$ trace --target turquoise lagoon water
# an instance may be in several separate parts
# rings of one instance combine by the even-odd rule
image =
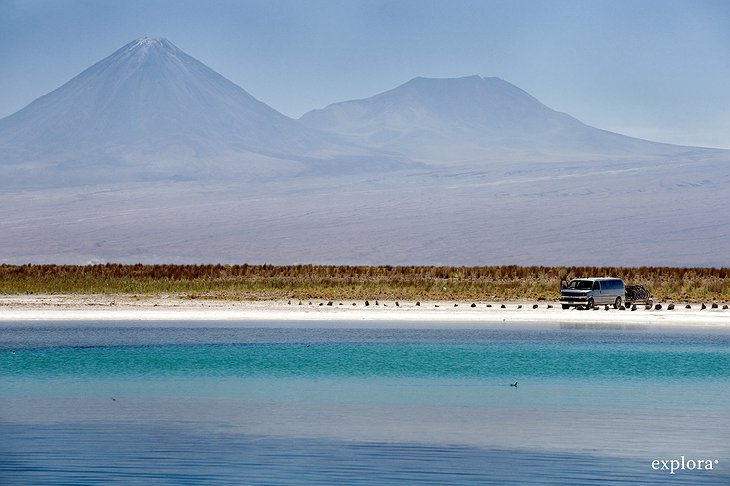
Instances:
[[[651,484],[730,484],[730,333],[724,329],[674,330],[642,326],[521,326],[481,323],[479,329],[415,328],[411,323],[380,328],[332,328],[330,323],[156,323],[6,323],[0,330],[0,483],[17,484],[163,483],[168,484],[581,484],[605,482]],[[652,462],[681,459],[711,461],[713,470],[654,470]]]

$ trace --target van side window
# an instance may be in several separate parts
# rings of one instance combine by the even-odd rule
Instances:
[[[591,290],[600,290],[600,284],[597,280],[593,285],[593,289]]]

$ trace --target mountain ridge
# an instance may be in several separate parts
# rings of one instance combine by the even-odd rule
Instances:
[[[166,39],[144,37],[134,40],[85,70],[52,92],[37,99],[19,111],[0,120],[0,169],[4,166],[7,180],[9,167],[14,166],[22,173],[16,180],[32,177],[30,169],[39,168],[60,173],[63,180],[72,183],[74,178],[90,181],[133,180],[149,180],[211,176],[218,168],[225,179],[233,171],[238,177],[263,173],[317,171],[318,164],[326,168],[339,165],[342,171],[354,170],[357,160],[374,156],[371,151],[342,142],[335,136],[306,127],[256,99],[243,89],[179,49]],[[381,165],[399,165],[397,160],[385,160]],[[118,168],[114,174],[108,173],[111,168]]]
[[[496,160],[512,155],[518,160],[548,158],[588,159],[603,156],[625,156],[645,152],[662,155],[687,148],[627,136],[589,126],[569,115],[549,108],[524,90],[500,78],[473,75],[459,78],[435,78],[417,77],[390,90],[365,98],[330,104],[326,107],[305,113],[300,119],[307,126],[346,137],[351,140],[389,150],[402,150],[405,155],[421,160],[445,161],[449,155],[432,158],[432,154],[456,154],[467,151],[469,158],[479,158],[479,152],[484,152],[484,160]]]
[[[416,77],[392,89],[365,99],[338,102],[305,114],[297,120],[285,116],[163,38],[140,37],[118,49],[54,90],[0,121],[0,171],[5,187],[31,184],[68,185],[123,181],[239,179],[298,175],[341,174],[462,165],[480,167],[493,162],[582,161],[611,158],[639,158],[675,155],[679,152],[705,150],[647,142],[591,127],[566,114],[552,110],[527,92],[498,77],[467,76],[459,78]]]
[[[63,179],[109,180],[102,172],[114,165],[121,180],[196,178],[196,171],[211,174],[217,169],[242,176],[261,174],[311,174],[411,168],[427,165],[443,166],[513,161],[517,163],[550,160],[586,161],[601,158],[659,156],[706,149],[668,145],[638,139],[591,127],[564,113],[553,110],[522,89],[498,77],[467,76],[456,78],[416,77],[392,89],[367,98],[338,102],[305,114],[297,120],[285,116],[163,38],[140,37],[113,52],[56,89],[0,121],[0,168],[7,181],[31,177],[28,168],[41,168],[63,172]],[[8,167],[19,169],[23,176],[14,178]]]
[[[594,128],[548,107],[524,91],[499,78],[417,78],[375,97],[334,104],[298,120],[286,117],[165,40],[142,38],[117,50],[57,89],[0,122],[0,263],[189,262],[475,265],[501,264],[639,266],[725,266],[730,249],[730,225],[726,225],[730,174],[730,151],[666,145],[631,138]]]

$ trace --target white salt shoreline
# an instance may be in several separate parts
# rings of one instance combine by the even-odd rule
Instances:
[[[550,325],[561,324],[636,324],[687,327],[730,328],[730,311],[721,308],[700,310],[700,304],[693,304],[691,309],[685,309],[682,303],[673,310],[668,310],[665,303],[662,310],[646,310],[641,305],[636,311],[609,309],[587,311],[563,310],[557,302],[475,302],[476,307],[471,307],[471,302],[443,302],[423,301],[419,307],[413,302],[379,302],[371,301],[369,307],[362,301],[334,301],[330,307],[327,301],[316,300],[304,301],[299,306],[299,301],[252,301],[188,300],[171,297],[136,299],[130,296],[68,296],[47,295],[43,296],[0,296],[0,325],[24,321],[239,321],[244,325],[251,322],[298,321],[321,321],[335,327],[345,327],[371,325],[430,326],[442,325],[446,327],[457,326],[479,327],[479,323],[525,323]]]

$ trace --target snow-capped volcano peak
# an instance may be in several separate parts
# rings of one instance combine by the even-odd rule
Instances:
[[[159,47],[177,49],[169,40],[165,38],[149,37],[147,36],[136,39],[127,45],[128,47],[133,48],[142,48]]]
[[[121,63],[127,64],[124,69],[128,71],[144,67],[148,69],[156,67],[158,69],[168,64],[172,64],[179,65],[183,63],[198,63],[198,61],[189,56],[168,40],[163,38],[141,37],[127,44],[90,68],[90,70],[97,69],[105,69]]]
[[[139,56],[144,57],[156,52],[162,54],[177,56],[184,53],[170,41],[164,38],[146,37],[141,37],[127,44],[110,56],[113,57],[117,54],[124,56]]]

